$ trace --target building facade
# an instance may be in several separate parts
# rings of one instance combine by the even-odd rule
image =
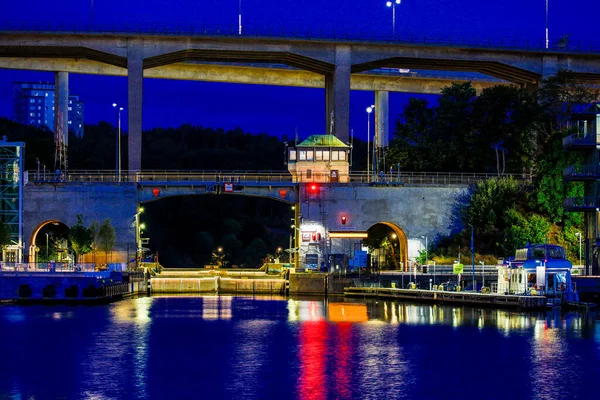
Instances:
[[[49,130],[54,131],[55,112],[55,85],[52,83],[43,83],[17,82],[13,84],[13,119],[21,124],[33,126],[40,128],[47,127]],[[68,119],[69,131],[74,133],[79,138],[83,137],[84,131],[84,105],[77,95],[69,95],[68,106]]]

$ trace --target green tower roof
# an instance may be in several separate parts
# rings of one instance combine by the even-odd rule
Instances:
[[[345,144],[340,140],[333,135],[311,135],[305,140],[298,144],[296,147],[342,147],[346,148],[350,146]]]

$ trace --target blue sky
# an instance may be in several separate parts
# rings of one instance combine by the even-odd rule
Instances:
[[[301,137],[324,132],[324,90],[314,89],[145,79],[144,88],[144,128],[176,126],[186,123],[217,128],[231,129],[237,126],[252,133],[266,132],[278,136],[285,134],[292,136],[297,129]],[[0,15],[0,26],[9,22],[38,23],[45,22],[86,24],[93,18],[95,24],[152,23],[187,26],[231,26],[237,30],[239,0],[56,0],[30,0],[26,2],[13,1],[3,5]],[[396,35],[443,36],[474,38],[515,38],[543,41],[545,27],[545,0],[515,0],[495,1],[473,0],[403,0],[396,10]],[[244,29],[300,31],[320,29],[380,36],[392,36],[392,13],[383,0],[291,0],[285,1],[263,0],[241,0]],[[126,78],[70,74],[70,92],[79,95],[86,107],[86,124],[103,120],[115,122],[111,103],[127,104]],[[600,2],[593,0],[570,1],[562,0],[549,0],[549,28],[551,40],[568,33],[571,41],[600,42],[594,31],[593,16],[600,15]],[[16,81],[53,81],[53,74],[25,71],[0,70],[0,116],[12,117],[11,82]],[[351,128],[358,137],[366,137],[366,107],[373,103],[373,93],[354,91],[351,96]],[[411,95],[392,93],[390,97],[391,124]],[[436,96],[428,96],[433,102]]]

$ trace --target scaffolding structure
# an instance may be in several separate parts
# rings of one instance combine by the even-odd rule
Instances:
[[[57,124],[55,131],[55,138],[54,136],[55,145],[54,168],[59,171],[66,173],[67,169],[67,141],[66,134],[67,134],[64,130],[63,124]],[[57,114],[57,120],[61,122],[63,114],[59,111]]]
[[[23,169],[24,150],[25,144],[22,142],[7,142],[4,136],[0,142],[0,219],[8,228],[10,232],[9,244],[5,246],[2,253],[4,262],[22,262],[23,252]]]

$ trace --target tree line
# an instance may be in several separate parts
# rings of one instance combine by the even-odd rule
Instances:
[[[580,156],[562,151],[562,138],[571,132],[567,123],[570,114],[598,99],[598,91],[577,81],[571,71],[562,70],[556,75],[545,79],[536,93],[514,86],[500,85],[485,89],[478,95],[470,83],[453,84],[443,89],[436,104],[429,104],[426,100],[412,98],[398,117],[385,161],[387,165],[400,165],[403,171],[484,172],[496,174],[499,179],[483,182],[473,187],[455,202],[450,235],[433,240],[432,255],[454,254],[459,247],[468,251],[471,225],[475,228],[478,253],[500,256],[509,255],[526,242],[553,242],[566,245],[572,257],[579,250],[575,232],[582,230],[582,214],[564,212],[563,198],[582,196],[583,185],[563,183],[562,172],[563,167],[583,162]],[[241,200],[235,196],[219,196],[218,201],[204,196],[158,201],[148,207],[148,234],[151,238],[151,248],[172,264],[199,265],[210,262],[216,247],[223,246],[230,265],[254,265],[278,247],[286,248],[289,235],[289,222],[285,205],[266,200]],[[186,124],[176,128],[158,128],[142,132],[142,169],[225,170],[285,170],[285,146],[294,144],[287,136],[280,139],[264,133],[253,135],[239,128],[228,131]],[[69,169],[115,169],[116,129],[109,123],[101,122],[96,125],[86,125],[84,137],[69,136]],[[10,141],[26,141],[25,168],[30,171],[39,168],[53,170],[54,150],[53,135],[50,131],[21,125],[0,117],[0,133],[6,133]],[[353,171],[366,170],[366,143],[356,138],[353,142]],[[504,177],[508,173],[535,177],[530,184],[522,184]],[[127,133],[122,138],[122,165],[127,165]]]

